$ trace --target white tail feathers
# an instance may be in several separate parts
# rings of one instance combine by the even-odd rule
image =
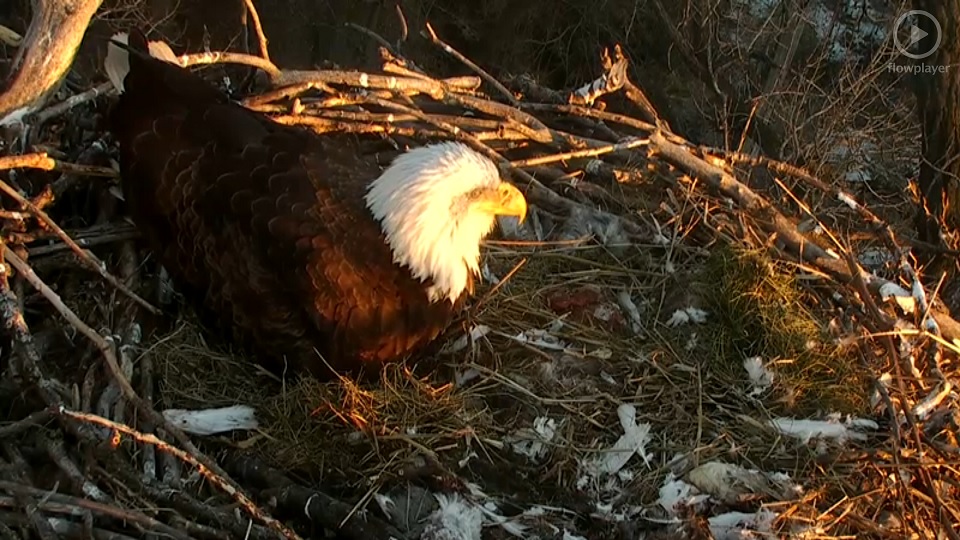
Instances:
[[[108,48],[104,64],[104,69],[113,86],[121,93],[124,89],[123,82],[129,70],[128,52],[109,41]],[[149,41],[148,46],[150,56],[175,64],[179,64],[179,60],[168,44],[162,41]],[[128,33],[123,32],[113,35],[110,41],[116,41],[124,44],[128,44]]]

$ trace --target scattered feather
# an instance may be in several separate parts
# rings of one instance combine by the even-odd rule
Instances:
[[[651,426],[645,423],[637,425],[636,418],[636,410],[633,405],[623,404],[616,409],[624,433],[612,447],[593,458],[585,461],[584,467],[588,475],[598,477],[603,474],[613,474],[619,472],[635,454],[639,455],[649,467],[651,457],[646,450],[646,445],[651,441],[650,432]]]
[[[755,513],[729,512],[708,518],[709,529],[715,540],[736,540],[768,538],[772,536],[772,526],[778,515],[764,508]]]
[[[666,476],[665,480],[659,491],[658,505],[666,511],[669,516],[675,517],[679,514],[686,508],[695,508],[703,504],[710,496],[701,494],[697,488],[684,480],[678,478],[670,471]]]
[[[916,302],[913,293],[892,282],[887,282],[880,286],[879,291],[881,299],[885,301],[892,298],[905,313],[913,313],[916,309]]]
[[[666,322],[667,326],[674,327],[690,323],[703,324],[706,320],[708,313],[700,308],[689,307],[677,309]]]
[[[542,349],[563,351],[567,348],[567,344],[546,330],[538,329],[532,329],[522,332],[514,336],[506,336],[518,342]]]
[[[457,493],[451,495],[439,494],[434,495],[440,507],[429,516],[427,525],[424,529],[421,537],[428,540],[481,540],[481,534],[483,519],[483,514],[479,506],[463,499]]]
[[[525,428],[518,430],[507,438],[514,452],[526,456],[532,460],[536,461],[543,457],[549,450],[547,443],[551,442],[556,434],[557,424],[555,420],[551,418],[541,416],[534,419],[533,428]]]
[[[471,344],[488,334],[491,330],[489,326],[480,324],[482,325],[474,325],[469,332],[461,336],[455,340],[444,345],[440,352],[443,354],[449,354],[461,351],[465,349]]]
[[[938,391],[934,391],[929,394],[922,400],[913,407],[913,414],[920,420],[925,420],[930,413],[951,394],[953,389],[952,384],[948,381],[944,380],[941,384]]]
[[[798,439],[805,444],[814,438],[835,439],[839,444],[851,439],[856,440],[866,440],[867,436],[857,429],[879,429],[877,423],[871,420],[848,417],[846,421],[841,423],[838,415],[832,415],[826,420],[815,420],[782,418],[776,418],[770,421],[771,425],[784,434]]]
[[[253,408],[245,405],[238,405],[222,408],[197,410],[169,409],[162,411],[162,416],[185,432],[196,435],[211,435],[236,430],[250,430],[258,428],[258,422]]]
[[[482,278],[488,282],[494,284],[500,284],[500,278],[493,272],[485,261],[481,269]]]
[[[462,388],[472,381],[480,377],[481,372],[474,368],[469,368],[464,371],[457,370],[454,374],[454,383],[457,388]]]
[[[754,356],[744,360],[743,365],[748,374],[751,383],[753,387],[750,393],[751,396],[757,396],[764,392],[773,384],[774,378],[774,373],[766,368],[763,364],[761,356]]]
[[[643,326],[640,309],[633,300],[630,294],[626,290],[622,290],[617,293],[617,299],[618,303],[627,316],[630,323],[630,327],[634,334],[639,334],[642,330]]]
[[[856,210],[859,208],[859,204],[854,200],[852,196],[841,191],[842,192],[838,192],[837,197],[839,200],[851,208],[851,209]]]

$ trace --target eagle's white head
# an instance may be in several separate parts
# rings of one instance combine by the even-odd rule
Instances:
[[[465,291],[470,275],[479,275],[480,241],[492,231],[498,215],[516,216],[523,221],[527,207],[525,198],[514,186],[502,181],[494,163],[462,143],[445,142],[412,149],[402,154],[370,185],[365,200],[369,209],[378,221],[392,251],[394,262],[409,268],[415,278],[423,281],[429,278],[433,283],[427,293],[431,301],[446,299],[453,302]]]

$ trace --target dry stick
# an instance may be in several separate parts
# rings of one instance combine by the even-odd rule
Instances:
[[[347,120],[355,122],[380,123],[386,123],[391,124],[407,122],[415,122],[419,119],[412,115],[388,113],[376,113],[321,109],[309,112],[311,116]],[[440,114],[427,114],[427,116],[439,121],[454,123],[459,126],[494,131],[504,126],[500,121]]]
[[[299,95],[317,87],[325,89],[329,88],[327,85],[313,82],[306,82],[282,87],[262,94],[248,97],[241,101],[242,105],[249,108],[281,100],[290,97]]]
[[[104,457],[105,464],[100,473],[112,478],[116,476],[115,481],[137,486],[139,490],[157,504],[166,506],[180,513],[198,519],[220,524],[229,530],[232,534],[231,538],[253,538],[272,539],[276,536],[269,530],[260,525],[249,526],[249,520],[244,520],[241,515],[229,508],[218,508],[194,498],[192,494],[176,489],[170,489],[165,483],[161,487],[155,484],[142,483],[141,478],[128,468],[128,463],[122,461],[116,453],[112,452]],[[164,456],[169,454],[160,453]]]
[[[115,178],[120,175],[112,168],[76,164],[64,162],[50,157],[44,152],[20,155],[0,157],[0,170],[23,168],[29,168],[50,171],[55,171],[90,176]]]
[[[153,314],[160,314],[161,311],[132,291],[106,270],[105,264],[89,251],[82,248],[53,221],[49,216],[30,201],[21,195],[5,182],[0,181],[0,189],[13,198],[51,230],[78,255],[83,262],[96,271],[113,286],[142,306]],[[44,159],[49,160],[44,154],[40,154]],[[14,156],[18,158],[27,156]]]
[[[367,132],[382,132],[389,126],[417,130],[428,136],[437,136],[424,127],[417,117],[407,114],[379,113],[344,111],[333,111],[325,109],[319,109],[308,114],[273,116],[271,118],[282,123],[300,123],[312,125],[315,129],[320,128],[326,131]],[[470,129],[474,136],[482,140],[529,140],[529,130],[515,123],[509,123],[509,127],[496,120],[491,120],[435,114],[425,115],[436,121]],[[271,106],[259,106],[252,109],[264,112],[272,112]],[[408,126],[400,126],[400,124],[413,124]],[[440,134],[446,138],[445,133]],[[304,119],[301,123],[298,119]]]
[[[509,161],[471,134],[452,124],[433,120],[421,111],[380,99],[373,100],[373,102],[385,108],[413,115],[447,132],[456,138],[465,142],[507,170],[513,172],[527,184],[521,188],[529,197],[538,198],[543,202],[558,208],[563,208],[570,212],[584,208],[581,204],[565,198],[545,186],[524,170],[512,166]],[[629,220],[614,216],[628,233],[639,234],[642,230],[638,225]],[[591,209],[595,213],[605,213]]]
[[[366,89],[375,89],[395,91],[415,91],[438,97],[443,95],[446,90],[440,82],[430,79],[373,74],[356,71],[346,71],[328,70],[318,71],[284,70],[274,82],[275,86],[282,86],[313,82],[344,85]]]
[[[533,140],[546,143],[552,141],[549,131],[538,119],[522,111],[494,101],[457,93],[443,80],[438,80],[426,77],[400,76],[373,74],[356,71],[283,71],[274,84],[283,86],[310,83],[337,84],[366,89],[371,88],[393,91],[412,91],[426,94],[439,101],[447,100],[466,107],[473,108],[481,112],[508,119],[520,124],[512,127],[524,132]]]
[[[504,118],[513,123],[512,128],[525,131],[529,138],[535,141],[543,143],[549,143],[554,141],[550,131],[542,122],[531,115],[520,110],[491,100],[449,92],[445,97],[449,100],[466,107],[472,108],[484,113]]]
[[[231,496],[249,512],[278,532],[291,539],[300,539],[297,534],[280,522],[260,511],[256,504],[241,491],[225,480],[225,476],[220,475],[210,469],[193,455],[167,443],[153,435],[142,433],[130,427],[96,415],[73,411],[62,406],[53,412],[61,416],[73,419],[81,423],[101,426],[129,436],[140,443],[154,446],[158,449],[173,455],[182,461],[191,465],[210,482]]]
[[[497,80],[476,64],[454,49],[451,46],[440,39],[435,32],[428,21],[425,26],[431,40],[435,44],[439,46],[446,52],[464,64],[479,75],[498,90],[513,106],[517,106],[519,103],[516,97],[505,87]]]
[[[447,100],[455,102],[460,105],[509,120],[521,124],[515,128],[527,133],[530,138],[536,141],[546,143],[551,142],[551,138],[545,125],[538,119],[516,108],[519,103],[515,97],[500,83],[485,71],[445,43],[439,39],[433,31],[432,27],[427,22],[427,26],[434,42],[439,45],[466,65],[505,94],[513,107],[507,106],[491,100],[455,93],[447,84],[446,80],[438,81],[446,91],[444,96]],[[433,78],[421,73],[411,73],[410,76],[431,80]],[[385,71],[392,64],[388,63],[384,67]]]
[[[882,230],[887,247],[895,253],[901,253],[895,234],[887,223],[876,215],[865,206],[859,203],[850,195],[837,187],[829,185],[810,173],[797,166],[763,156],[753,156],[736,152],[727,152],[721,149],[709,148],[702,148],[702,151],[725,156],[733,162],[753,166],[761,166],[771,169],[776,172],[797,178],[814,187],[830,194],[859,213],[870,223]]]
[[[33,427],[46,423],[52,417],[47,409],[41,409],[24,418],[0,427],[0,439],[14,436]]]
[[[60,393],[52,382],[44,377],[39,368],[41,358],[25,320],[17,298],[9,286],[9,266],[0,263],[0,315],[7,330],[13,334],[13,354],[20,359],[20,368],[24,369],[24,373],[17,373],[20,369],[14,370],[15,362],[11,362],[11,371],[13,375],[26,379],[37,387],[44,402],[52,406],[60,405],[64,402]],[[4,244],[3,249],[7,249]]]
[[[252,0],[244,0],[247,11],[252,18],[255,31],[258,37],[261,56],[265,60],[272,63],[269,57],[268,50],[268,40],[263,31],[258,13],[254,5]]]
[[[22,42],[22,37],[20,34],[6,26],[0,25],[0,43],[4,43],[12,47],[18,47]]]
[[[346,122],[342,122],[311,116],[303,116],[283,115],[281,116],[271,116],[271,119],[279,123],[289,125],[303,125],[320,134],[334,132],[363,133],[384,133],[393,135],[430,137],[437,138],[446,138],[450,134],[444,130],[431,130],[418,127],[407,127],[390,124],[377,124]],[[504,134],[497,132],[473,132],[472,135],[479,140],[509,140],[511,132]],[[517,134],[515,139],[526,140],[524,136]]]
[[[74,515],[87,511],[121,521],[139,524],[147,530],[151,530],[172,538],[189,540],[190,536],[174,528],[144,514],[101,503],[79,498],[67,496],[9,482],[0,480],[0,490],[41,499],[36,504],[38,510],[55,513]],[[0,498],[0,506],[9,508],[16,504],[14,498]]]
[[[589,106],[602,96],[613,93],[621,89],[627,79],[627,61],[618,43],[615,48],[616,62],[609,56],[609,49],[605,48],[601,56],[601,62],[604,72],[601,76],[573,91],[568,97],[568,102]]]
[[[350,22],[348,22],[343,25],[345,26],[361,32],[375,41],[388,51],[391,55],[399,57],[400,55],[390,43],[384,38],[372,30],[358,24]]]
[[[564,104],[538,103],[521,103],[520,108],[525,110],[551,112],[581,116],[617,123],[640,130],[648,132],[652,132],[657,129],[655,125],[624,115],[609,112],[580,105]]]
[[[114,93],[116,91],[111,82],[106,82],[78,94],[76,94],[65,100],[39,111],[27,119],[28,123],[42,124],[51,119],[67,112],[80,105],[96,99],[100,96]]]
[[[132,240],[140,238],[141,234],[136,230],[128,230],[119,228],[115,231],[101,234],[87,238],[77,239],[78,243],[82,243],[85,247],[90,247]],[[47,245],[33,246],[27,248],[28,254],[33,258],[47,256],[69,250],[69,246],[61,242]]]
[[[76,316],[63,302],[58,295],[43,282],[24,261],[8,248],[4,247],[4,258],[32,285],[39,291],[70,324],[86,337],[91,340],[103,356],[111,373],[117,382],[127,399],[156,426],[161,426],[166,430],[189,452],[194,456],[193,461],[202,465],[206,473],[220,476],[215,485],[230,487],[224,490],[244,505],[246,511],[272,528],[289,538],[299,538],[295,535],[291,536],[284,525],[264,514],[254,505],[248,505],[242,501],[249,501],[239,487],[234,486],[227,475],[218,465],[201,453],[185,435],[162,415],[158,413],[136,393],[118,365],[116,353],[111,343],[113,339],[104,338]]]
[[[280,69],[270,61],[264,58],[247,54],[218,51],[213,52],[199,53],[181,55],[177,57],[178,63],[184,67],[196,65],[200,65],[220,63],[232,63],[250,66],[260,69],[267,73],[273,83],[277,85],[282,74]]]
[[[663,133],[657,131],[650,138],[650,147],[661,154],[666,160],[692,176],[699,177],[711,186],[732,199],[742,208],[751,214],[764,230],[777,236],[787,249],[796,253],[802,260],[810,263],[842,283],[851,284],[853,277],[842,259],[830,256],[824,249],[806,239],[789,220],[766,200],[721,168],[711,164],[694,155],[693,150],[667,140]],[[942,334],[947,340],[960,340],[960,324],[947,313],[937,313],[934,318],[940,326]],[[876,292],[886,281],[865,273],[858,268],[864,280],[872,291]]]
[[[627,150],[649,145],[649,139],[634,139],[627,142],[612,144],[603,147],[599,147],[544,156],[511,162],[512,167],[529,167],[571,159],[597,156],[622,150]]]

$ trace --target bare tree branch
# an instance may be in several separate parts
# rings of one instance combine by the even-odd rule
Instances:
[[[20,122],[24,116],[40,108],[57,88],[72,66],[75,55],[92,17],[99,7],[102,0],[34,0],[32,22],[22,42],[22,47],[9,85],[0,96],[0,126]]]

